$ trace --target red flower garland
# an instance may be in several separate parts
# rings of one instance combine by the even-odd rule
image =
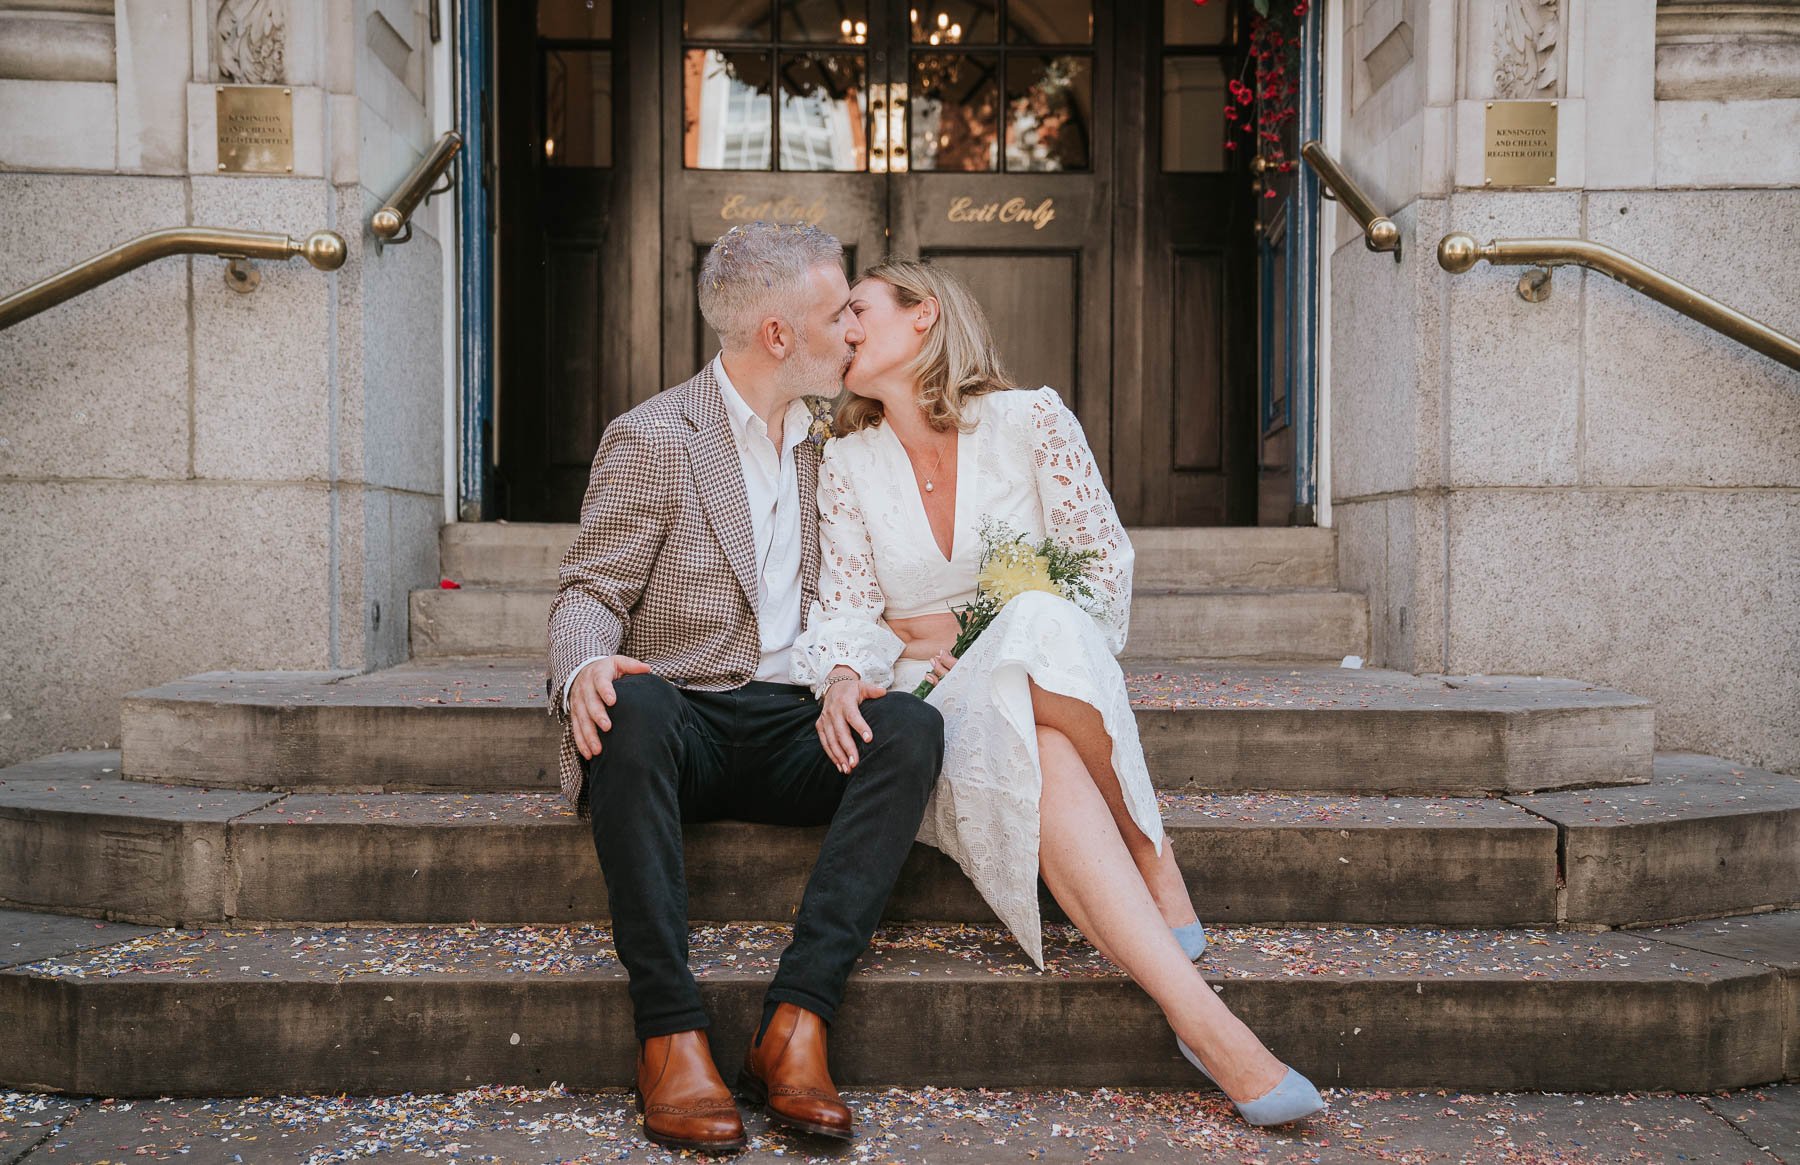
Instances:
[[[1310,0],[1296,0],[1290,9],[1270,14],[1271,0],[1253,0],[1256,10],[1251,19],[1249,55],[1244,68],[1251,73],[1252,83],[1246,83],[1241,76],[1228,82],[1229,93],[1236,104],[1227,104],[1223,115],[1239,132],[1252,135],[1255,148],[1270,168],[1287,173],[1297,164],[1286,152],[1287,126],[1298,119],[1299,71],[1302,66],[1300,24],[1309,11]],[[1238,150],[1238,141],[1227,137],[1225,149]],[[1243,106],[1253,106],[1253,118],[1238,108]],[[1204,6],[1210,0],[1193,0],[1197,6]],[[1272,189],[1264,197],[1277,197]]]

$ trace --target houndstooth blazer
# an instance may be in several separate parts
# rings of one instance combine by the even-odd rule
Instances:
[[[636,658],[679,687],[726,691],[751,679],[761,657],[757,611],[758,583],[751,519],[742,465],[711,363],[699,374],[626,412],[607,426],[599,443],[581,510],[580,531],[559,567],[559,588],[548,619],[549,667],[545,685],[551,713],[563,722],[558,769],[563,793],[581,813],[586,810],[582,760],[560,698],[565,681],[588,658],[620,654]],[[803,627],[817,597],[820,562],[816,492],[820,458],[817,443],[805,439],[795,449],[802,529],[801,602]]]

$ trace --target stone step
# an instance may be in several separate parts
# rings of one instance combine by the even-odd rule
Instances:
[[[1124,658],[1283,660],[1340,660],[1347,655],[1367,655],[1369,634],[1366,598],[1362,595],[1333,591],[1240,592],[1236,591],[1158,591],[1139,587],[1134,595],[1130,636]],[[463,587],[414,591],[410,598],[410,642],[413,658],[484,655],[511,656],[545,653],[548,615],[555,591],[549,589]]]
[[[225,930],[95,934],[89,920],[69,920],[62,951],[43,919],[0,915],[0,1009],[11,1029],[0,1045],[0,1085],[108,1096],[444,1091],[490,1084],[614,1087],[629,1082],[635,1050],[625,978],[605,929],[594,926]],[[1323,1085],[1529,1090],[1712,1090],[1782,1079],[1800,1069],[1800,913],[1784,912],[1646,931],[1219,928],[1199,970],[1277,1054]],[[1126,1087],[1200,1084],[1148,996],[1071,931],[1052,928],[1041,974],[1004,935],[977,926],[881,930],[855,970],[831,1034],[832,1072],[841,1086]],[[696,929],[690,946],[720,1064],[736,1069],[787,932],[783,928],[737,924]],[[8,954],[14,927],[28,939],[31,961]]]
[[[1450,926],[1633,925],[1800,905],[1800,780],[1690,754],[1664,754],[1647,786],[1496,799],[1164,793],[1162,814],[1200,915],[1210,924],[1431,923]],[[63,754],[0,771],[0,902],[159,925],[382,922],[562,923],[611,917],[589,830],[555,794],[272,793],[157,785],[121,779],[117,752]],[[690,916],[698,921],[783,921],[793,917],[825,831],[722,822],[687,828]],[[889,922],[993,922],[995,917],[954,863],[934,849],[917,845],[885,912]]]
[[[1188,587],[1259,589],[1331,589],[1337,585],[1335,531],[1317,527],[1150,527],[1128,531],[1136,554],[1135,585],[1150,589]],[[465,586],[555,587],[557,566],[578,532],[576,524],[484,522],[446,524],[439,537],[442,575]]]
[[[1156,782],[1166,788],[1473,795],[1642,782],[1652,776],[1653,712],[1647,700],[1574,681],[1523,677],[1423,677],[1380,669],[1347,669],[1302,662],[1280,665],[1230,663],[1162,665],[1143,662],[1127,671],[1145,750]],[[371,673],[211,672],[128,695],[121,711],[125,773],[135,779],[223,788],[505,791],[555,789],[558,724],[547,712],[541,661],[454,658],[419,661]]]

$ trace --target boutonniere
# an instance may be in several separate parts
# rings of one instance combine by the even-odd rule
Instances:
[[[816,449],[822,452],[825,445],[834,435],[834,424],[833,420],[835,409],[829,398],[808,395],[805,399],[810,416],[810,421],[806,441]]]

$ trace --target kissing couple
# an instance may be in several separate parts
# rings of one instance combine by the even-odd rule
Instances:
[[[723,349],[699,374],[626,412],[605,428],[550,616],[548,697],[562,723],[561,789],[591,823],[639,1038],[637,1098],[647,1139],[669,1148],[728,1153],[746,1146],[745,1127],[709,1051],[706,1014],[689,963],[682,824],[722,819],[827,829],[736,1088],[779,1126],[848,1140],[854,1124],[828,1073],[827,1032],[915,838],[952,856],[1040,970],[1039,877],[1083,934],[1160,1005],[1185,1056],[1257,1126],[1296,1120],[1325,1107],[1313,1084],[1275,1057],[1218,997],[1195,966],[1206,939],[1165,835],[1120,666],[1130,607],[1133,552],[1078,422],[1053,388],[1021,389],[1005,373],[980,305],[940,266],[888,261],[847,283],[839,241],[815,226],[757,222],[733,227],[706,254],[698,279],[699,307]],[[958,659],[956,609],[976,599],[983,521],[1087,555],[1093,610],[1041,589],[1011,598]]]

